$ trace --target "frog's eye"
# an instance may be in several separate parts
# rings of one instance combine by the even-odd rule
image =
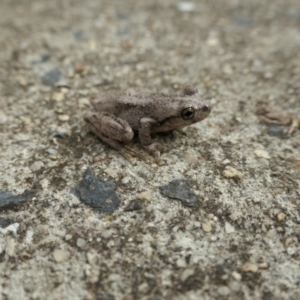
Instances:
[[[189,120],[193,118],[195,113],[195,111],[193,107],[189,107],[184,109],[183,109],[181,113],[181,115],[182,119],[187,120]]]

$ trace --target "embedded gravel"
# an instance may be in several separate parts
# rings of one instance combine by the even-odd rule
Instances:
[[[300,117],[300,0],[232,0],[216,1],[132,0],[40,1],[2,0],[0,4],[0,158],[1,162],[0,189],[3,195],[22,195],[26,191],[35,191],[23,204],[0,208],[0,299],[200,299],[299,299],[300,271],[300,128],[289,135],[289,126],[263,124],[256,114],[256,102],[269,101],[269,106],[295,117]],[[156,139],[169,148],[161,157],[164,162],[162,166],[136,158],[130,162],[89,133],[83,119],[84,113],[91,109],[89,100],[109,92],[135,88],[150,92],[169,93],[180,90],[187,85],[195,85],[202,96],[213,104],[211,115],[203,122],[172,133],[157,135]],[[89,168],[98,180],[113,182],[121,205],[111,214],[101,212],[81,202],[70,190],[78,185]],[[189,207],[160,195],[159,187],[167,185],[174,180],[187,183],[197,201],[197,206]],[[137,139],[133,147],[142,151]]]

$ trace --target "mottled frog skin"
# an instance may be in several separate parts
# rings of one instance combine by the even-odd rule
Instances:
[[[109,95],[100,100],[91,101],[95,111],[86,113],[84,118],[88,125],[89,129],[99,137],[103,141],[118,151],[127,158],[132,154],[137,154],[134,150],[124,145],[132,140],[135,132],[138,132],[139,138],[143,148],[159,160],[159,150],[163,150],[164,146],[159,143],[152,141],[151,133],[165,132],[180,128],[202,121],[210,114],[211,108],[209,103],[201,98],[194,87],[188,86],[180,93],[175,94],[153,93],[148,93],[136,91],[131,91],[121,92]]]

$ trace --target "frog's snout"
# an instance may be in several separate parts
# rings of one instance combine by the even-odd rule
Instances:
[[[211,107],[210,103],[206,102],[201,108],[200,110],[202,115],[203,115],[203,118],[206,118],[210,113],[212,109],[212,105]]]
[[[206,105],[202,107],[201,110],[203,113],[210,113],[211,109],[211,107],[207,105]]]
[[[95,113],[91,112],[87,112],[86,114],[85,112],[84,119],[87,123],[92,122],[90,121],[96,118],[96,117]]]

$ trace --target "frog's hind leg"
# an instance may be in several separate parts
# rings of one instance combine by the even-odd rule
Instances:
[[[129,124],[125,120],[118,118],[112,114],[107,113],[103,112],[98,113],[96,112],[87,112],[84,118],[87,123],[90,130],[101,139],[101,140],[120,152],[126,159],[130,160],[131,156],[137,156],[145,160],[145,156],[123,144],[133,140],[134,133],[132,129]]]

